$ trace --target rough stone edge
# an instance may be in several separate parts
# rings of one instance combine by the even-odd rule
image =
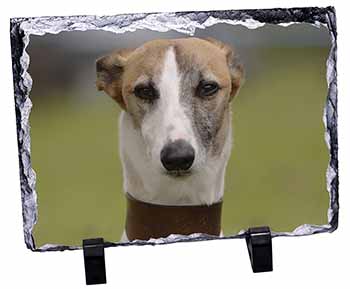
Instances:
[[[65,28],[48,32],[55,33],[62,31],[97,29],[110,31],[109,26],[116,26],[120,29],[127,28],[133,24],[148,19],[152,21],[161,21],[156,24],[164,24],[170,19],[183,19],[190,20],[194,27],[193,31],[185,30],[189,27],[184,27],[184,32],[178,26],[174,29],[182,32],[193,33],[195,29],[202,26],[206,27],[219,23],[242,24],[250,28],[255,28],[264,23],[276,24],[286,26],[292,23],[304,22],[316,25],[324,25],[328,28],[332,42],[327,64],[327,74],[328,92],[326,105],[324,111],[324,123],[326,128],[325,137],[330,154],[330,160],[326,175],[327,181],[327,189],[330,195],[330,204],[328,212],[328,225],[315,225],[305,224],[298,227],[292,232],[273,232],[273,237],[280,236],[302,236],[325,232],[333,232],[338,226],[339,201],[338,186],[339,182],[338,175],[338,149],[337,126],[337,74],[336,70],[337,52],[336,40],[337,36],[335,11],[334,7],[309,7],[307,8],[284,8],[249,10],[235,10],[191,12],[125,14],[114,16],[76,16],[52,17],[12,18],[10,25],[14,88],[20,174],[25,242],[28,248],[34,251],[56,251],[80,249],[80,246],[68,246],[53,244],[47,244],[39,248],[35,247],[32,231],[37,219],[37,197],[35,189],[35,173],[31,166],[30,157],[30,135],[29,116],[32,105],[29,96],[32,82],[27,70],[29,63],[29,57],[25,50],[29,42],[29,35],[35,31],[30,31],[37,21],[38,36],[45,33],[45,27],[40,27],[41,23],[56,25],[57,21],[64,22]],[[202,234],[195,234],[188,236],[172,235],[167,238],[145,241],[136,241],[128,243],[106,243],[107,247],[117,246],[166,244],[178,242],[224,239],[244,238],[246,232],[242,231],[238,235],[224,237],[214,237]],[[74,25],[85,21],[85,28]],[[152,28],[146,26],[143,22],[139,29]],[[134,31],[137,26],[125,31]],[[159,31],[164,31],[165,27],[159,27]]]

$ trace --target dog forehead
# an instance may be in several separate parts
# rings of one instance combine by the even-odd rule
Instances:
[[[175,45],[176,50],[177,60],[180,71],[187,72],[194,71],[199,72],[204,75],[208,73],[215,76],[223,81],[228,80],[229,75],[229,71],[227,63],[226,52],[220,48],[216,45],[204,39],[194,38],[187,38],[175,40],[176,46]]]
[[[211,42],[207,41],[208,40],[192,37],[188,38],[173,39],[173,42],[176,48],[178,57],[191,57],[195,61],[205,62],[210,61],[217,60],[221,61],[225,59],[225,54],[224,50],[219,47]]]
[[[192,37],[191,38],[169,39],[160,39],[147,42],[143,45],[135,49],[127,61],[126,72],[130,81],[138,79],[141,74],[152,79],[156,79],[162,72],[162,68],[167,51],[172,47],[174,50],[179,71],[180,72],[188,72],[192,70],[203,73],[207,72],[211,72],[219,78],[227,78],[228,73],[228,69],[226,60],[226,56],[223,50],[206,40]]]
[[[149,42],[148,42],[134,50],[133,52],[127,60],[125,68],[125,76],[127,80],[131,81],[135,81],[141,76],[145,76],[143,77],[153,79],[161,74],[162,65],[167,51],[171,45],[170,41],[158,40],[154,40]]]

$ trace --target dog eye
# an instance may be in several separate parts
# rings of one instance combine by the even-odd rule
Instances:
[[[158,94],[156,90],[152,84],[145,85],[143,84],[139,84],[141,85],[137,85],[134,89],[134,94],[139,98],[147,101],[151,101],[157,98],[158,98]]]
[[[201,81],[198,86],[197,89],[197,94],[202,97],[205,97],[214,95],[220,88],[218,84],[219,83],[217,83],[213,81]]]

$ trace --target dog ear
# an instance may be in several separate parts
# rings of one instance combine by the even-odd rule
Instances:
[[[222,49],[226,56],[228,66],[230,71],[231,77],[231,81],[232,85],[231,88],[230,101],[232,100],[234,96],[238,93],[239,89],[240,88],[244,81],[244,70],[243,66],[234,50],[231,46],[213,38],[209,37],[205,39],[215,45],[221,49]]]
[[[122,77],[127,58],[132,51],[124,49],[122,50],[115,51],[101,58],[97,59],[96,64],[96,71],[97,75],[96,86],[99,91],[103,90],[104,91],[115,100],[118,102],[122,109],[126,110],[126,105],[122,93]]]

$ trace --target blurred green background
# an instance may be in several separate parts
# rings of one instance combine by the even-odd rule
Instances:
[[[291,231],[301,224],[327,224],[328,195],[325,176],[329,158],[324,138],[323,111],[327,95],[326,74],[326,60],[329,50],[329,38],[325,28],[318,28],[305,24],[292,25],[286,28],[271,24],[252,31],[244,27],[220,24],[195,32],[198,37],[211,36],[235,45],[246,68],[246,82],[232,104],[233,114],[234,146],[226,175],[223,216],[224,235],[236,234],[240,230],[251,226],[268,225],[275,231]],[[80,245],[82,239],[101,236],[110,241],[119,241],[124,227],[125,203],[122,187],[122,175],[118,145],[118,117],[120,110],[117,104],[107,96],[96,91],[94,84],[95,72],[95,59],[115,48],[135,47],[150,39],[161,38],[187,37],[177,32],[162,33],[149,31],[139,31],[120,35],[99,31],[65,32],[57,35],[31,36],[28,52],[31,58],[29,72],[33,79],[32,99],[33,107],[30,117],[31,131],[32,165],[37,174],[36,188],[38,195],[38,222],[33,230],[37,248],[48,243],[71,245]]]

